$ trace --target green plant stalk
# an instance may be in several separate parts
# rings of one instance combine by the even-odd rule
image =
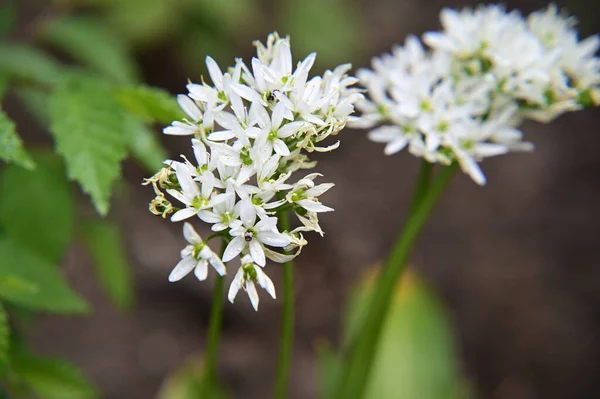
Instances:
[[[217,354],[219,345],[222,322],[223,299],[224,283],[224,276],[217,275],[215,281],[209,325],[206,354],[205,359],[204,378],[202,388],[204,393],[202,398],[210,398],[212,395],[213,388],[216,383],[216,372]],[[221,246],[220,257],[222,258],[225,249],[227,245],[227,239],[223,238]]]
[[[358,399],[363,397],[377,351],[382,330],[397,283],[401,276],[416,239],[424,226],[428,216],[448,183],[456,171],[457,164],[441,169],[427,190],[426,181],[430,179],[431,166],[423,166],[415,188],[414,198],[410,213],[404,227],[387,259],[379,277],[366,311],[360,333],[355,336],[353,344],[349,349],[349,354],[342,368],[338,382],[338,387],[335,398]]]
[[[414,189],[413,197],[410,206],[410,211],[409,215],[415,213],[417,207],[418,207],[427,191],[431,183],[433,168],[433,164],[424,160],[422,162]]]
[[[284,288],[283,307],[281,323],[281,332],[279,348],[277,374],[276,378],[275,399],[283,399],[287,398],[289,390],[289,384],[293,345],[294,315],[294,288],[293,261],[289,261],[283,264],[284,278]],[[280,220],[280,231],[289,231],[289,218],[288,211],[284,211],[279,214]]]

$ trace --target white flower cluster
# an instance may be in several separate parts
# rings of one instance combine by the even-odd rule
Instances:
[[[485,184],[485,178],[477,163],[484,158],[519,150],[531,150],[534,146],[522,140],[522,134],[518,127],[524,118],[547,122],[563,113],[599,104],[600,95],[600,59],[595,55],[600,43],[598,35],[579,42],[574,19],[560,14],[555,5],[524,18],[518,11],[508,12],[500,6],[493,5],[459,11],[444,9],[441,14],[443,32],[427,32],[422,39],[431,49],[425,49],[417,37],[409,37],[403,47],[397,46],[392,52],[372,61],[373,70],[359,70],[357,75],[371,97],[356,104],[363,114],[355,127],[374,128],[369,135],[372,141],[386,143],[385,154],[393,154],[407,147],[410,152],[430,162],[449,164],[455,161],[479,184]]]
[[[293,172],[314,167],[306,152],[334,150],[340,142],[323,148],[319,144],[329,136],[337,134],[346,124],[354,110],[354,103],[363,97],[359,90],[351,87],[359,80],[347,75],[351,65],[344,65],[308,80],[309,72],[315,60],[315,53],[310,54],[293,70],[289,39],[273,33],[268,38],[266,45],[256,41],[257,57],[252,59],[251,71],[240,58],[225,74],[211,57],[207,57],[206,62],[212,83],[187,84],[188,95],[179,95],[177,99],[188,118],[165,128],[163,132],[170,135],[193,136],[191,142],[195,158],[193,163],[183,156],[183,161],[166,161],[167,166],[146,182],[153,185],[157,197],[150,203],[150,211],[165,217],[172,212],[171,221],[178,222],[195,216],[212,226],[212,230],[228,242],[221,258],[212,251],[187,222],[184,227],[184,236],[190,244],[181,253],[182,259],[170,276],[171,281],[179,280],[194,269],[199,280],[207,278],[207,264],[211,264],[222,276],[227,272],[224,263],[240,256],[241,265],[230,287],[229,299],[232,303],[241,287],[247,292],[256,310],[259,302],[255,284],[265,288],[274,299],[275,289],[271,281],[262,270],[268,258],[276,262],[285,262],[298,255],[306,242],[302,235],[303,231],[315,231],[322,234],[316,214],[333,210],[319,202],[319,197],[332,187],[332,183],[314,184],[319,173],[311,173],[294,182],[290,181]],[[293,211],[302,226],[290,231],[278,231],[279,213]],[[179,209],[174,207],[165,196],[164,191],[184,205]],[[268,247],[281,248],[286,252],[278,252]]]

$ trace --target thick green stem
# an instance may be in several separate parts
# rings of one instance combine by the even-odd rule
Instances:
[[[216,382],[216,372],[217,354],[220,340],[222,320],[223,300],[224,280],[223,276],[217,275],[215,281],[209,325],[206,354],[205,359],[205,365],[203,387],[204,394],[202,398],[210,398],[212,394],[214,386]],[[228,241],[223,237],[220,255],[222,257]]]
[[[294,316],[294,287],[293,260],[283,264],[284,278],[284,282],[283,307],[281,323],[281,332],[279,349],[277,375],[275,393],[275,398],[280,399],[287,398],[289,390],[289,383],[293,344]],[[279,213],[280,221],[280,231],[289,231],[289,218],[287,210]]]
[[[349,349],[349,353],[340,375],[337,392],[335,398],[358,399],[363,397],[369,378],[382,330],[397,283],[400,278],[412,248],[432,209],[456,170],[456,164],[442,169],[428,188],[422,180],[429,179],[430,171],[428,166],[424,166],[418,179],[412,209],[404,227],[386,261],[374,290],[359,334],[355,336],[353,344]]]

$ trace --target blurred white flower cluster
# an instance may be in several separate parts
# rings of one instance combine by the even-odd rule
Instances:
[[[316,56],[313,52],[293,69],[289,39],[274,33],[268,36],[266,45],[256,41],[257,58],[252,58],[251,69],[239,58],[234,66],[223,72],[212,58],[207,57],[206,62],[212,83],[188,83],[188,95],[179,95],[177,99],[188,119],[176,121],[162,131],[169,135],[192,136],[191,143],[195,159],[191,161],[182,155],[182,161],[165,161],[166,166],[145,183],[153,185],[157,197],[150,203],[150,211],[165,217],[172,213],[171,220],[176,222],[196,217],[211,225],[216,236],[222,236],[228,243],[221,257],[213,252],[187,222],[184,227],[184,235],[189,244],[181,253],[182,259],[170,275],[170,281],[177,281],[193,270],[199,280],[207,278],[207,265],[211,264],[221,276],[227,272],[224,263],[240,257],[241,265],[230,287],[229,299],[232,303],[239,290],[244,288],[256,310],[259,300],[255,284],[265,289],[274,299],[275,289],[271,281],[262,270],[267,258],[277,262],[285,262],[298,255],[306,242],[301,232],[314,231],[322,234],[317,214],[333,210],[319,202],[319,197],[332,187],[332,183],[314,184],[319,173],[311,173],[294,182],[291,173],[315,167],[306,154],[315,151],[330,151],[338,147],[339,142],[326,147],[320,146],[323,140],[338,133],[346,124],[354,110],[354,103],[362,97],[358,89],[350,87],[359,80],[347,75],[351,65],[342,65],[322,76],[308,77]],[[279,213],[293,211],[302,226],[290,231],[279,231]],[[166,198],[165,192],[182,204],[173,204]]]
[[[374,141],[386,143],[385,154],[393,154],[407,147],[411,153],[428,161],[447,164],[457,161],[463,170],[478,184],[485,184],[485,177],[477,163],[484,158],[514,151],[533,150],[531,143],[524,142],[518,127],[524,118],[547,122],[566,112],[597,105],[600,98],[600,59],[595,55],[600,43],[598,35],[579,41],[574,19],[564,15],[553,5],[542,11],[535,12],[524,18],[518,11],[508,12],[501,6],[493,5],[459,11],[444,9],[441,14],[443,32],[427,32],[422,39],[431,49],[425,49],[417,37],[409,37],[403,47],[398,46],[390,53],[372,60],[372,70],[360,69],[356,75],[367,89],[369,98],[358,103],[357,107],[363,114],[355,127],[374,128],[368,136]]]

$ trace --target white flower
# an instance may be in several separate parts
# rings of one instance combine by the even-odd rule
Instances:
[[[214,205],[211,210],[205,209],[198,211],[198,217],[206,223],[213,223],[211,230],[219,232],[235,226],[235,222],[239,217],[239,206],[236,206],[235,198],[235,190],[233,185],[229,184],[226,191],[222,196],[223,200]]]
[[[235,298],[242,287],[247,293],[252,305],[256,311],[258,310],[259,298],[255,284],[256,283],[262,288],[266,290],[273,299],[276,299],[275,287],[269,277],[263,272],[261,268],[254,264],[252,257],[246,254],[241,260],[242,264],[235,276],[231,284],[228,294],[228,298],[231,303],[234,303]]]
[[[274,33],[269,35],[265,44],[256,42],[257,55],[248,66],[239,58],[232,67],[222,68],[210,57],[205,58],[210,77],[198,83],[189,82],[186,87],[189,93],[176,97],[186,119],[174,122],[162,131],[169,135],[190,136],[195,160],[182,155],[183,161],[165,161],[168,166],[149,180],[157,194],[150,204],[151,212],[165,217],[170,214],[173,223],[197,216],[228,243],[222,259],[228,262],[239,256],[245,259],[246,274],[238,272],[236,293],[240,287],[246,288],[252,298],[256,281],[274,294],[274,287],[262,272],[253,273],[254,264],[265,267],[267,258],[275,262],[285,262],[293,259],[307,242],[300,232],[315,231],[322,235],[316,212],[324,212],[333,210],[319,202],[319,196],[332,187],[332,183],[315,185],[313,181],[317,174],[312,174],[300,179],[293,176],[297,170],[314,168],[317,163],[308,157],[314,151],[326,152],[337,148],[340,142],[324,143],[329,136],[338,134],[351,119],[355,103],[363,98],[361,91],[353,86],[358,80],[348,74],[351,66],[346,63],[326,72],[321,76],[309,76],[317,54],[312,53],[299,63],[294,64],[289,40]],[[292,210],[303,226],[291,232],[278,230],[279,215]],[[183,204],[182,210],[167,201],[162,189]],[[280,254],[276,248],[286,248]]]
[[[427,161],[446,165],[456,162],[477,184],[485,184],[485,178],[478,163],[483,159],[513,151],[530,151],[534,146],[524,141],[519,126],[523,119],[530,118],[546,122],[566,112],[600,103],[600,59],[594,55],[600,46],[600,39],[594,36],[579,43],[573,20],[559,14],[555,6],[531,15],[525,20],[518,11],[506,12],[503,7],[493,5],[458,11],[446,9],[441,12],[443,32],[427,32],[422,39],[432,48],[426,51],[416,37],[409,37],[403,47],[395,47],[392,53],[372,59],[372,70],[358,70],[358,77],[367,90],[369,98],[358,101],[357,106],[362,112],[361,118],[353,121],[353,126],[371,129],[369,139],[386,144],[384,153],[390,155],[407,148],[410,153]]]
[[[230,234],[233,238],[226,248],[222,259],[227,262],[234,258],[247,248],[254,262],[263,267],[266,263],[263,245],[267,245],[277,247],[284,247],[289,244],[289,237],[280,233],[277,229],[277,217],[270,217],[262,218],[259,222],[255,224],[257,215],[253,204],[247,199],[241,202],[240,207],[240,216],[241,220],[230,230]]]
[[[252,108],[255,117],[261,129],[257,138],[260,145],[267,149],[266,153],[271,153],[273,148],[279,156],[290,156],[290,150],[283,140],[295,134],[303,128],[307,126],[307,123],[302,121],[283,123],[284,119],[293,119],[292,112],[285,108],[284,103],[277,103],[274,108],[272,115],[270,117],[266,111],[261,105],[257,105]]]
[[[314,173],[306,176],[300,180],[293,186],[291,191],[287,194],[286,198],[288,202],[297,204],[301,207],[310,212],[324,212],[333,211],[333,209],[322,204],[318,201],[318,197],[334,186],[334,183],[326,183],[315,185],[313,180],[317,177],[322,175],[318,173]]]
[[[172,271],[169,276],[169,281],[174,282],[180,280],[193,270],[196,277],[201,281],[207,279],[208,269],[208,264],[214,267],[217,272],[222,276],[226,274],[225,266],[217,254],[213,252],[205,242],[201,238],[190,224],[184,222],[183,233],[185,238],[189,244],[181,252],[181,260]]]
[[[203,173],[201,177],[202,181],[200,185],[193,178],[188,168],[184,164],[173,162],[175,169],[178,181],[181,187],[181,191],[174,189],[168,189],[167,192],[172,196],[187,206],[178,211],[171,217],[171,221],[176,222],[186,219],[197,214],[202,210],[210,208],[224,199],[223,195],[213,195],[215,183],[213,174],[207,171]]]

